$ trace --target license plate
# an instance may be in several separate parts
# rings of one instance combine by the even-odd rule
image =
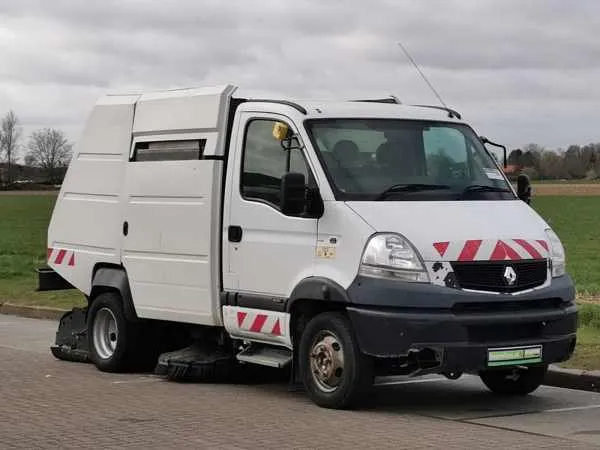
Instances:
[[[536,346],[517,347],[488,349],[488,366],[493,367],[497,366],[530,364],[542,362],[542,348],[541,344]]]

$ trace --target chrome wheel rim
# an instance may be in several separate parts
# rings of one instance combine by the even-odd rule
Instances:
[[[105,359],[111,358],[115,352],[118,340],[118,331],[117,322],[115,316],[111,310],[105,307],[97,312],[94,320],[93,329],[93,341],[96,352],[100,358]]]
[[[323,331],[315,339],[310,352],[310,368],[313,379],[318,388],[324,392],[330,393],[336,390],[342,382],[344,374],[344,361],[343,348],[339,339],[332,331]]]

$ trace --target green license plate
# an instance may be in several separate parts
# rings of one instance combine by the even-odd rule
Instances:
[[[517,347],[488,349],[488,366],[493,367],[498,366],[530,364],[542,362],[542,348],[541,344],[536,346]]]

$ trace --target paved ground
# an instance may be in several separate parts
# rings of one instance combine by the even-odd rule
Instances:
[[[515,400],[499,399],[488,393],[478,379],[469,377],[456,381],[441,380],[435,377],[379,387],[374,391],[372,404],[367,410],[350,412],[319,409],[308,401],[302,392],[291,392],[284,382],[241,385],[175,384],[144,374],[116,375],[100,373],[91,365],[61,362],[50,356],[48,349],[56,328],[56,322],[0,316],[0,449],[19,448],[196,448],[250,449],[259,448],[333,448],[337,449],[430,448],[459,449],[469,448],[570,449],[600,448],[600,394],[544,387],[528,398]]]

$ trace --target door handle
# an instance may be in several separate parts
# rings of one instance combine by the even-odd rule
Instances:
[[[243,233],[241,226],[234,225],[230,225],[228,228],[228,240],[231,242],[241,242]]]
[[[128,223],[129,222],[125,221],[123,223],[123,235],[126,236],[128,235],[128,230],[129,228]]]

